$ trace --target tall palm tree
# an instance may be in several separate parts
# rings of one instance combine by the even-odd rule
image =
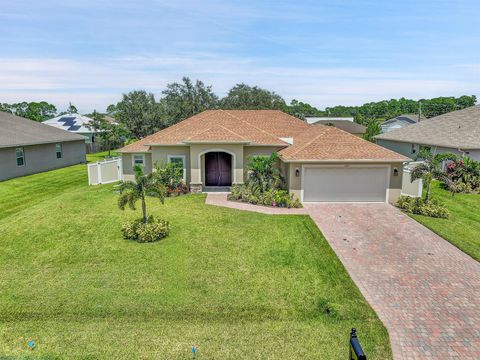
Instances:
[[[123,211],[128,204],[130,209],[135,210],[135,203],[140,199],[142,203],[143,222],[146,223],[147,219],[146,202],[145,200],[146,196],[155,197],[159,199],[163,205],[166,194],[166,189],[162,184],[158,182],[153,174],[145,175],[141,166],[137,164],[134,168],[135,176],[135,181],[121,181],[118,186],[118,189],[120,193],[118,200],[118,206]]]
[[[426,189],[425,196],[425,204],[430,202],[431,183],[433,179],[434,179],[448,183],[449,179],[447,175],[443,169],[442,161],[447,160],[451,158],[456,158],[455,154],[438,154],[434,155],[429,149],[422,149],[419,153],[417,159],[420,159],[424,161],[411,170],[411,182],[412,182],[418,179],[422,179]]]

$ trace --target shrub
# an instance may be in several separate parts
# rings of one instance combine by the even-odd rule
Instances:
[[[165,220],[161,219],[157,219],[152,216],[149,216],[146,223],[143,222],[143,219],[138,219],[124,223],[122,227],[122,232],[125,239],[135,240],[140,243],[153,242],[160,240],[168,235],[170,231],[170,224]]]
[[[284,188],[285,182],[281,175],[277,165],[278,155],[274,152],[270,157],[262,156],[255,156],[251,157],[248,166],[248,176],[245,184],[232,186],[228,199],[231,200],[246,202],[253,204],[280,207],[285,207],[289,208],[293,207],[298,208],[303,207],[298,199],[294,199],[292,195]]]
[[[449,210],[434,199],[427,203],[423,199],[419,198],[415,198],[407,196],[401,196],[397,202],[396,206],[405,211],[410,213],[423,215],[431,217],[440,218],[449,218]]]
[[[175,163],[170,162],[168,163],[164,163],[160,165],[157,163],[155,163],[155,170],[154,175],[157,181],[165,187],[167,196],[177,196],[183,194],[188,193],[188,188],[185,183],[183,179],[183,168]]]
[[[189,191],[188,187],[184,184],[182,184],[176,187],[167,187],[166,191],[167,197],[177,196],[185,194],[189,192]]]
[[[292,194],[290,194],[287,190],[277,189],[270,189],[262,193],[258,191],[254,192],[246,183],[242,185],[232,185],[231,192],[227,198],[230,200],[246,202],[257,205],[262,205],[278,207],[293,208],[298,208],[303,207],[298,199],[294,199]]]

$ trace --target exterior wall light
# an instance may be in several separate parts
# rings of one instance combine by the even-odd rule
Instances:
[[[399,174],[398,168],[394,168],[393,170],[393,174],[394,176],[398,176]]]
[[[300,176],[300,172],[299,168],[296,168],[295,171],[295,176],[298,177]]]

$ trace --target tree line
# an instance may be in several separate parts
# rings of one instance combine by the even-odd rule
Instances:
[[[379,130],[379,122],[403,114],[421,114],[428,118],[472,106],[476,104],[476,96],[444,97],[416,100],[400,98],[367,103],[360,106],[333,106],[321,110],[309,104],[294,99],[289,104],[279,95],[273,91],[241,83],[232,87],[222,99],[214,93],[213,88],[198,80],[194,82],[189,77],[184,77],[181,82],[168,83],[157,100],[153,94],[143,90],[135,90],[122,95],[122,99],[115,104],[109,105],[103,114],[96,111],[89,115],[94,118],[93,129],[120,134],[124,138],[137,139],[142,138],[203,111],[213,109],[270,109],[281,110],[301,119],[310,116],[354,117],[356,122],[367,125],[367,138],[373,137]],[[5,111],[37,121],[44,121],[57,115],[57,108],[53,105],[43,101],[41,102],[25,102],[13,104],[0,103],[0,111]],[[78,112],[71,103],[69,108],[60,114]],[[109,121],[103,116],[107,114],[114,118],[116,122]]]

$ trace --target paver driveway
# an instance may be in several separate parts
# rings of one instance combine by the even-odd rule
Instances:
[[[318,226],[347,269],[352,278],[388,329],[395,359],[480,359],[480,264],[443,239],[390,205],[382,204],[306,204],[306,209]]]

